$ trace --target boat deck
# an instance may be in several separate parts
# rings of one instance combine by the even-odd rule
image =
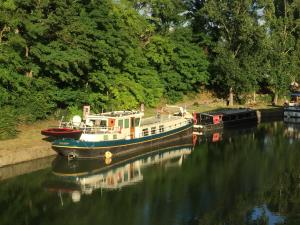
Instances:
[[[182,119],[182,117],[169,115],[161,115],[159,116],[150,117],[146,118],[143,118],[141,122],[141,126],[147,126],[153,124],[159,123],[163,123],[169,121],[174,121]]]

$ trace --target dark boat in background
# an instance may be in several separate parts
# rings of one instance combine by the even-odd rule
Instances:
[[[256,110],[255,110],[248,108],[238,108],[236,109],[225,109],[214,111],[202,113],[194,113],[194,130],[200,132],[209,130],[213,130],[232,127],[241,126],[249,124],[256,124],[258,121]]]
[[[256,124],[258,121],[256,110],[255,110],[248,108],[241,108],[237,109],[229,109],[223,110],[221,111],[222,115],[222,119],[224,126],[224,128],[229,127],[238,126],[248,124]]]

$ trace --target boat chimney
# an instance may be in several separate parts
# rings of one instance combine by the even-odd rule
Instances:
[[[144,103],[141,103],[140,107],[140,111],[143,112],[144,112]]]
[[[88,105],[84,105],[83,108],[83,120],[86,120],[90,113],[90,106]]]

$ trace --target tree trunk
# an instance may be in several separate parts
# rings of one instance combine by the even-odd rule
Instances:
[[[274,94],[273,105],[277,105],[278,101],[278,94],[276,91]]]
[[[26,72],[26,77],[31,78],[32,78],[33,74],[33,71],[31,70]],[[26,46],[25,49],[25,57],[28,58],[29,56],[29,52],[30,50],[28,46]]]
[[[26,77],[31,78],[32,78],[33,71],[31,70],[27,72],[26,73]]]
[[[253,102],[255,105],[256,101],[256,92],[254,90],[253,95]]]
[[[29,47],[27,45],[25,48],[25,57],[28,58],[29,56]]]
[[[229,91],[229,106],[233,106],[233,88],[231,87]]]

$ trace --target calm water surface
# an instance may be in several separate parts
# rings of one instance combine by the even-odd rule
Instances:
[[[130,159],[121,158],[110,161],[70,162],[56,158],[50,168],[4,180],[0,182],[0,225],[41,225],[45,224],[58,225],[104,224],[133,225],[161,225],[202,224],[207,225],[300,224],[300,128],[284,124],[280,122],[262,124],[255,128],[211,134],[198,138],[196,147],[192,148],[192,140],[160,151],[156,151],[142,156],[130,156]]]

